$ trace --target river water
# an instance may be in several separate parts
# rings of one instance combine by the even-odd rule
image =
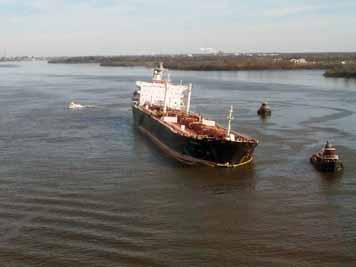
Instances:
[[[240,169],[219,169],[204,167],[187,167],[168,158],[133,128],[130,100],[135,81],[150,79],[151,71],[144,68],[103,68],[96,65],[53,65],[37,62],[0,65],[0,266],[231,266],[356,266],[356,80],[325,79],[320,71],[275,71],[197,72],[171,71],[172,80],[193,82],[192,109],[223,124],[230,105],[235,105],[233,128],[257,138],[260,142],[256,150],[254,165]],[[318,150],[327,139],[333,142],[344,162],[345,171],[337,175],[322,175],[309,164],[309,156]],[[262,100],[267,100],[274,109],[270,119],[262,120],[255,113]],[[80,111],[71,111],[66,108],[71,100],[96,106]]]

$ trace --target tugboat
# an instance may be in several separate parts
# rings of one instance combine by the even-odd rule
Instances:
[[[270,107],[267,102],[262,102],[261,106],[260,107],[257,112],[258,115],[263,116],[270,116],[272,111]]]
[[[256,139],[239,133],[231,129],[231,123],[233,119],[233,107],[231,107],[227,117],[228,123],[227,129],[216,123],[215,121],[206,119],[199,114],[194,113],[190,111],[190,103],[192,88],[192,84],[187,85],[171,83],[167,71],[161,62],[160,66],[154,69],[152,81],[148,82],[136,81],[136,88],[132,98],[132,108],[135,124],[139,131],[152,140],[156,145],[173,158],[181,162],[191,165],[203,165],[221,167],[238,167],[250,163],[253,159],[253,152],[258,143]]]
[[[337,154],[335,147],[327,141],[324,147],[310,158],[310,162],[312,163],[317,170],[324,172],[335,172],[343,170],[343,165],[338,155]]]

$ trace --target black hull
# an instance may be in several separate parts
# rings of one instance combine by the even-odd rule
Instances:
[[[165,152],[174,158],[189,165],[198,164],[211,166],[232,167],[237,167],[251,162],[253,158],[252,156],[257,143],[253,142],[234,142],[226,140],[218,140],[210,138],[205,138],[199,139],[182,135],[175,132],[162,122],[149,114],[133,104],[132,109],[136,127],[144,134],[147,136]]]
[[[341,161],[339,160],[323,160],[317,157],[318,156],[312,156],[310,160],[313,165],[318,171],[325,172],[338,172],[343,170],[343,165]]]
[[[272,112],[270,109],[259,109],[257,112],[258,115],[263,116],[270,116]]]

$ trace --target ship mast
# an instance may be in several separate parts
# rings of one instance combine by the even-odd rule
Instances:
[[[188,94],[186,108],[186,113],[188,113],[189,115],[190,109],[191,96],[192,90],[192,85],[190,82],[188,89]]]
[[[165,84],[164,100],[163,112],[166,113],[167,109],[167,103],[168,87],[168,81],[166,80],[164,84]]]
[[[227,136],[230,137],[231,131],[231,123],[233,119],[234,121],[233,115],[232,117],[233,113],[233,107],[231,104],[230,110],[227,117],[228,123]]]

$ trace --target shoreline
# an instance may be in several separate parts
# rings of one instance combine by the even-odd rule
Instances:
[[[347,79],[352,78],[356,78],[356,64],[344,65],[329,69],[323,74],[325,76],[323,77],[332,78],[345,78]]]
[[[48,64],[98,64],[102,67],[144,67],[151,68],[155,67],[158,62],[162,62],[166,68],[174,70],[209,71],[229,71],[252,70],[306,70],[310,69],[321,70],[327,70],[339,68],[346,59],[356,65],[356,53],[334,54],[323,53],[319,54],[285,54],[273,56],[265,55],[194,55],[177,55],[155,56],[113,56],[107,57],[99,56],[77,57],[65,57],[49,59]]]

